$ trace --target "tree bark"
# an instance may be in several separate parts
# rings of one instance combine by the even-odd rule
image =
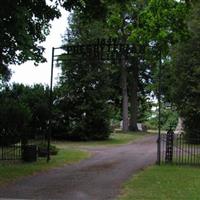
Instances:
[[[138,63],[137,63],[133,66],[132,71],[130,85],[130,121],[129,130],[132,131],[138,131],[137,123],[138,107],[138,78],[139,74]]]
[[[175,133],[180,134],[183,132],[184,132],[184,126],[183,119],[184,118],[180,117],[178,119],[177,127],[176,125]]]
[[[123,119],[122,124],[122,128],[123,132],[127,132],[128,130],[129,123],[128,116],[128,99],[127,82],[127,71],[125,62],[124,58],[122,58],[121,67],[121,80],[122,96],[122,121]]]

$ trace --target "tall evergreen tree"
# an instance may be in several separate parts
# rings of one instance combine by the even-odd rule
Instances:
[[[110,122],[109,109],[110,82],[109,75],[110,72],[107,64],[102,61],[99,61],[96,56],[92,57],[88,56],[86,51],[84,55],[73,55],[66,57],[64,54],[62,58],[69,59],[68,61],[64,60],[61,65],[62,67],[62,74],[60,80],[62,100],[68,105],[68,113],[66,113],[66,119],[68,122],[68,129],[65,135],[66,138],[79,140],[106,139],[109,135],[110,130],[109,129]],[[88,45],[97,43],[97,38],[106,34],[106,29],[103,22],[99,20],[92,20],[89,18],[85,18],[82,13],[75,10],[70,19],[70,29],[67,31],[65,39],[65,44],[69,45],[74,44],[83,44]]]

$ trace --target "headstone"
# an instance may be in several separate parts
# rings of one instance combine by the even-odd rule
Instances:
[[[137,123],[138,131],[145,132],[147,131],[147,127],[142,123]]]
[[[138,131],[145,132],[147,131],[147,127],[142,123],[137,123],[137,125]],[[123,125],[123,121],[120,121],[120,129],[122,129]]]

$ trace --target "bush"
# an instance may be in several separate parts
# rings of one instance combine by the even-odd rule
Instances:
[[[71,129],[68,129],[63,125],[55,127],[54,125],[53,130],[53,131],[52,135],[54,139],[65,140],[81,141],[98,140],[105,140],[109,138],[110,134],[110,125],[108,120],[107,120],[102,117],[101,118],[95,117],[97,118],[92,117],[94,118],[83,118],[82,120],[78,121],[73,121],[71,125]]]
[[[110,132],[110,126],[107,120],[106,119],[95,117],[97,118],[86,118],[84,119],[80,122],[76,124],[71,132],[71,133],[68,134],[68,139],[73,140],[82,140],[86,141],[91,140],[105,140],[109,138]]]
[[[198,1],[191,7],[191,11],[188,17],[187,22],[189,32],[188,33],[190,37],[185,41],[180,42],[173,48],[172,55],[172,59],[173,63],[169,69],[167,69],[168,74],[166,75],[171,78],[168,80],[169,92],[169,96],[172,102],[174,102],[177,107],[181,117],[184,119],[184,123],[187,141],[192,143],[196,137],[196,143],[200,135],[200,83],[199,79],[200,75],[200,58],[199,54],[200,50],[200,23],[199,25],[200,17],[200,2]]]
[[[174,110],[166,109],[163,104],[163,106],[161,112],[161,129],[164,130],[169,130],[170,126],[171,127],[175,128],[178,122],[178,113]],[[158,127],[158,113],[156,112],[154,117],[151,117],[147,122],[146,120],[145,124],[147,127],[147,129],[157,129]]]
[[[47,149],[48,147],[46,143],[41,143],[39,144],[38,145],[38,155],[39,157],[43,157],[47,156],[47,152],[48,154]],[[56,146],[52,145],[50,145],[50,155],[57,155],[57,154],[59,150]]]
[[[49,108],[48,89],[41,85],[34,85],[33,87],[25,86],[21,84],[14,84],[10,87],[7,87],[2,89],[0,93],[0,134],[1,138],[0,143],[8,144],[12,144],[16,143],[21,139],[25,140],[33,138],[36,136],[44,137],[47,130],[47,124],[49,117]]]
[[[31,116],[30,110],[23,104],[13,99],[2,98],[0,104],[0,138],[1,136],[0,144],[7,145],[15,144],[15,143],[19,142],[21,138],[28,134],[28,124],[30,120]]]
[[[110,110],[109,106],[106,101],[98,96],[99,99],[94,99],[94,94],[92,97],[88,95],[86,100],[82,96],[80,101],[77,97],[72,100],[68,98],[63,98],[58,101],[56,106],[58,110],[53,114],[57,114],[54,117],[52,135],[54,139],[71,140],[81,141],[96,140],[104,140],[108,138],[110,134]]]

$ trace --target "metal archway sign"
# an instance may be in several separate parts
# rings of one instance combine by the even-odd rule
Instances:
[[[50,114],[49,125],[47,157],[47,161],[51,160],[50,159],[50,146],[52,131],[52,108],[53,100],[52,96],[53,86],[53,70],[55,62],[59,65],[63,62],[74,62],[86,60],[97,62],[120,63],[122,59],[124,59],[131,62],[131,61],[136,54],[138,55],[137,49],[135,45],[131,43],[124,43],[119,40],[115,38],[110,38],[106,39],[102,39],[97,39],[94,43],[81,44],[77,44],[71,43],[58,47],[53,47],[52,49],[51,72],[50,83],[49,106]],[[159,70],[159,76],[158,80],[159,84],[158,93],[159,108],[158,123],[158,138],[157,142],[158,146],[158,152],[157,159],[159,165],[160,163],[160,136],[161,132],[160,119],[161,112],[160,93],[161,89],[160,88],[160,83],[161,79],[160,78],[161,61],[160,59]],[[63,53],[59,53],[60,50]]]
[[[52,95],[53,87],[53,70],[55,62],[59,65],[63,62],[81,62],[85,60],[89,60],[94,62],[115,63],[120,63],[123,58],[127,61],[132,59],[136,52],[136,46],[130,43],[124,43],[119,40],[116,38],[110,38],[106,39],[102,38],[104,39],[98,39],[94,42],[83,44],[79,44],[69,43],[69,44],[58,47],[53,47],[52,49],[51,72],[50,83],[49,106],[50,113],[49,126],[48,140],[47,151],[47,161],[51,160],[50,159],[50,146],[52,131],[52,109],[53,99]]]

